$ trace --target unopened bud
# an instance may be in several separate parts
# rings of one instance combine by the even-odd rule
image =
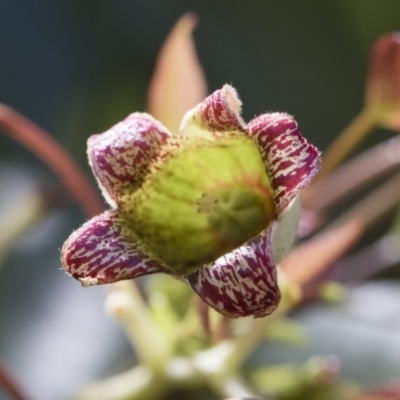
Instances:
[[[375,118],[377,123],[384,127],[397,130],[400,129],[400,33],[397,32],[385,35],[378,39],[373,46],[370,57],[370,62],[366,88],[366,103],[367,111]]]

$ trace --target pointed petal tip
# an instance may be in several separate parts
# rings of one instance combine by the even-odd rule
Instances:
[[[184,118],[181,125],[181,130],[189,128],[189,124],[194,121],[200,125],[201,127],[213,132],[240,131],[244,130],[245,124],[241,116],[241,103],[236,90],[231,85],[225,84],[222,88],[217,90],[207,97],[192,110],[187,113]]]

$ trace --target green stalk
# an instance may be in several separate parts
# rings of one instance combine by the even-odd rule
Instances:
[[[121,281],[113,285],[113,289],[106,299],[106,308],[123,326],[131,343],[137,354],[140,363],[148,367],[154,373],[158,373],[162,372],[165,365],[171,358],[171,345],[166,339],[156,324],[145,302],[136,285],[129,281]]]
[[[162,384],[156,380],[154,375],[148,367],[141,365],[123,373],[96,383],[93,383],[85,387],[79,394],[75,400],[153,400],[160,397],[164,388]]]
[[[295,282],[290,282],[284,277],[283,273],[279,273],[278,277],[282,298],[281,302],[277,310],[272,314],[266,317],[252,320],[250,325],[248,331],[243,334],[233,341],[231,353],[225,358],[223,371],[228,371],[232,374],[237,373],[243,363],[259,344],[262,342],[266,335],[268,327],[278,318],[285,314],[297,304],[301,297],[299,288]]]

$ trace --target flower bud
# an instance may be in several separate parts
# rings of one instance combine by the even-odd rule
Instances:
[[[371,51],[369,71],[367,79],[366,92],[366,103],[367,111],[375,118],[377,123],[384,127],[397,130],[400,129],[400,32],[388,34],[383,36],[376,41]]]

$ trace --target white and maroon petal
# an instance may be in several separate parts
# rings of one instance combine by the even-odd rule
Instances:
[[[88,155],[90,164],[106,199],[110,205],[115,206],[121,196],[127,193],[131,193],[140,187],[149,169],[149,164],[157,159],[160,149],[167,141],[171,134],[162,124],[146,113],[134,113],[102,134],[91,136],[88,140]]]
[[[277,220],[272,223],[272,251],[273,259],[276,264],[279,264],[282,259],[286,257],[292,248],[297,235],[298,227],[302,211],[300,197],[300,195],[297,195],[279,216]]]
[[[277,280],[277,274],[272,255],[271,244],[271,229],[270,227],[252,240],[222,257],[212,264],[204,267],[187,278],[192,287],[205,302],[222,314],[232,318],[249,316],[262,317],[272,313],[277,307],[281,298]]]
[[[268,114],[264,114],[252,120],[247,126],[247,132],[255,141],[259,149],[273,188],[277,214],[278,216],[289,204],[294,199],[301,189],[307,186],[320,169],[321,161],[319,151],[302,136],[298,128],[296,121],[290,116],[284,113],[272,113]]]
[[[180,127],[181,131],[190,131],[190,129],[193,124],[211,132],[221,132],[242,130],[245,128],[245,124],[240,115],[241,111],[241,102],[235,89],[229,85],[224,85],[223,87],[210,95],[193,109],[187,112],[183,119]]]
[[[69,237],[62,248],[61,259],[65,270],[75,278],[81,281],[83,285],[92,285],[110,283],[126,279],[132,279],[143,275],[166,271],[161,263],[150,254],[136,238],[134,233],[130,230],[118,216],[117,211],[109,210],[87,222]]]

